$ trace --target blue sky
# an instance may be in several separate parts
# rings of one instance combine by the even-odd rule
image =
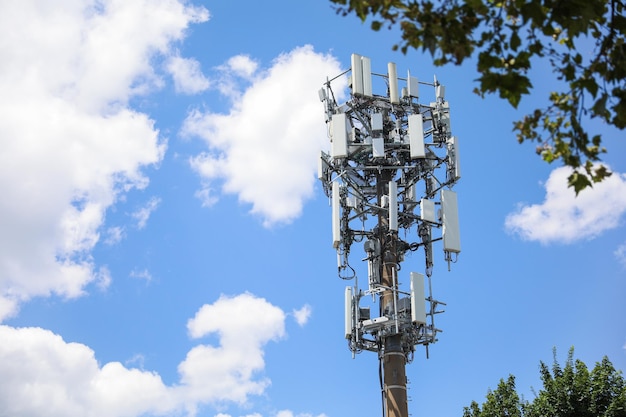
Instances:
[[[338,16],[326,1],[227,2],[162,0],[60,1],[27,0],[0,4],[0,146],[0,341],[0,416],[111,416],[306,417],[380,414],[381,408],[376,355],[366,352],[352,359],[343,336],[343,281],[337,278],[328,201],[315,177],[318,150],[328,146],[323,109],[316,92],[325,80],[348,69],[352,52],[371,57],[373,72],[384,72],[388,61],[426,81],[436,74],[450,103],[453,134],[459,138],[463,177],[457,186],[463,252],[450,271],[436,248],[432,293],[448,305],[437,321],[443,332],[427,360],[422,348],[407,368],[411,414],[438,417],[458,416],[472,400],[481,401],[500,378],[515,374],[519,391],[529,400],[539,387],[538,362],[551,362],[553,347],[563,362],[570,347],[591,367],[606,354],[618,369],[626,369],[626,156],[623,133],[590,121],[589,129],[602,133],[609,151],[605,159],[615,175],[575,199],[563,182],[568,172],[538,160],[532,144],[518,145],[511,130],[513,121],[542,103],[556,83],[547,67],[539,63],[532,77],[535,88],[516,111],[495,97],[482,99],[473,94],[473,67],[433,68],[429,56],[412,51],[405,55],[390,51],[399,34],[385,30],[375,33],[355,18]],[[423,256],[417,251],[402,266],[423,273]]]

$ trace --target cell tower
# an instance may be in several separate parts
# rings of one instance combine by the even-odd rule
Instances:
[[[354,53],[351,58],[351,69],[327,81],[318,94],[324,105],[330,140],[330,154],[322,151],[319,163],[319,176],[327,196],[331,199],[333,247],[337,249],[338,273],[341,279],[354,280],[354,284],[345,288],[345,336],[353,356],[364,350],[376,352],[380,362],[384,417],[408,417],[406,364],[411,362],[417,345],[424,345],[428,357],[428,346],[437,341],[437,335],[441,330],[435,326],[435,317],[444,303],[432,296],[433,244],[442,242],[444,258],[448,265],[455,262],[461,250],[456,192],[450,190],[460,178],[458,142],[451,134],[449,104],[445,99],[445,87],[435,79],[433,83],[425,83],[408,73],[406,78],[398,77],[396,64],[389,62],[386,74],[372,73],[370,59]],[[424,273],[413,272],[406,274],[410,288],[402,289],[402,279],[398,273],[408,253],[422,251],[425,259]],[[348,260],[354,243],[362,243],[362,261],[367,262],[367,280],[362,289],[356,271]],[[349,73],[350,99],[342,104],[336,102],[331,83]],[[433,88],[435,101],[425,104],[419,104],[424,87]],[[383,96],[373,92],[380,87]]]

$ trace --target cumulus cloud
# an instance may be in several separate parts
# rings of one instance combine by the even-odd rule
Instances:
[[[299,326],[304,326],[308,321],[311,315],[312,311],[311,307],[307,304],[305,304],[302,308],[298,309],[294,309],[292,313],[295,319]]]
[[[75,297],[82,294],[86,285],[97,280],[99,272],[90,253],[99,239],[106,212],[122,194],[134,188],[144,188],[149,182],[141,169],[161,161],[166,146],[149,117],[130,108],[129,101],[140,94],[147,94],[162,83],[153,66],[155,56],[168,56],[174,42],[182,39],[189,24],[206,20],[209,14],[203,9],[195,8],[177,0],[120,0],[94,1],[70,0],[52,3],[45,0],[0,3],[0,33],[2,40],[0,51],[0,112],[3,116],[0,120],[0,193],[0,230],[4,230],[0,238],[0,320],[16,312],[20,302],[35,296],[46,296],[54,293],[64,297]]]
[[[541,204],[521,205],[516,212],[509,214],[505,221],[505,227],[511,233],[516,234],[526,240],[537,241],[544,243],[571,243],[579,240],[595,238],[605,231],[619,226],[622,216],[626,211],[626,175],[614,172],[612,176],[593,186],[582,191],[576,197],[573,190],[567,187],[567,178],[571,173],[571,169],[564,167],[553,170],[545,184],[546,193],[545,199]]]
[[[225,68],[227,73],[230,72],[234,73],[236,75],[245,79],[250,79],[254,75],[258,68],[258,63],[251,58],[250,56],[246,55],[237,55],[229,59]]]
[[[221,68],[241,81],[221,91],[229,97],[239,97],[233,102],[228,115],[194,110],[188,116],[181,131],[183,135],[201,137],[209,149],[191,159],[191,165],[201,178],[203,183],[201,195],[207,198],[205,205],[214,204],[221,193],[236,194],[241,202],[251,205],[251,213],[261,217],[265,226],[291,222],[300,215],[304,202],[312,196],[319,151],[327,141],[323,112],[317,93],[327,76],[333,76],[341,72],[339,62],[332,56],[315,52],[311,46],[304,46],[279,56],[268,70],[260,71],[249,57],[238,56]],[[341,93],[344,86],[340,86],[336,92]]]
[[[158,374],[127,368],[117,362],[111,362],[99,367],[92,350],[83,344],[66,342],[59,336],[41,328],[16,328],[0,325],[0,336],[4,342],[0,346],[0,415],[23,416],[38,415],[75,417],[82,416],[130,416],[148,412],[161,414],[174,409],[177,405],[171,389],[166,388]]]
[[[264,367],[263,346],[273,340],[278,340],[285,335],[285,313],[279,308],[272,305],[265,300],[246,293],[235,297],[223,296],[213,304],[203,306],[187,324],[191,338],[201,338],[214,333],[220,336],[220,346],[203,345],[193,348],[178,368],[183,383],[190,388],[190,394],[196,401],[209,400],[226,400],[244,403],[249,395],[262,393],[269,384],[269,379],[255,377]]]
[[[201,70],[200,63],[196,60],[192,58],[183,58],[177,55],[169,58],[166,67],[172,76],[175,84],[175,91],[187,94],[196,94],[204,91],[208,89],[210,85],[209,79],[205,77]]]
[[[129,364],[138,363],[142,367],[143,357],[139,354],[126,363],[110,362],[101,366],[96,359],[94,351],[83,344],[67,342],[58,335],[40,328],[16,328],[0,324],[0,414],[16,417],[37,415],[71,417],[105,417],[137,416],[146,414],[165,415],[178,415],[182,413],[193,416],[203,404],[223,405],[228,403],[245,404],[250,396],[262,394],[270,381],[262,376],[264,365],[264,348],[269,341],[281,339],[285,334],[285,312],[263,299],[250,294],[243,294],[231,297],[223,296],[212,304],[204,305],[188,323],[189,334],[195,340],[213,334],[218,335],[218,344],[201,344],[193,347],[179,366],[180,382],[166,386],[158,373],[136,368],[129,368]]]

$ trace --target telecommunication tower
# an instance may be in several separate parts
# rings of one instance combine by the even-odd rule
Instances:
[[[353,53],[350,69],[327,81],[318,94],[324,106],[330,141],[330,153],[321,151],[318,174],[332,207],[332,243],[337,252],[339,278],[355,281],[345,289],[345,336],[353,356],[365,350],[378,353],[380,367],[384,417],[408,417],[406,364],[411,362],[417,345],[424,345],[428,356],[428,346],[436,341],[440,330],[435,325],[435,317],[446,304],[433,298],[431,279],[434,264],[433,245],[443,245],[443,257],[449,266],[456,261],[461,249],[458,217],[457,194],[451,189],[460,178],[458,140],[451,134],[449,104],[445,99],[445,87],[435,79],[432,83],[422,82],[408,72],[406,78],[398,77],[396,63],[388,63],[386,75],[372,72],[370,58]],[[419,251],[425,255],[424,273],[411,272],[400,278],[399,271],[408,254]],[[350,255],[355,243],[363,245],[362,261],[367,263],[367,280],[361,285],[356,271],[350,263]],[[350,97],[345,103],[337,103],[332,88],[332,81],[349,75]],[[433,88],[434,101],[421,104],[423,90]],[[402,280],[407,278],[409,286],[403,289]]]

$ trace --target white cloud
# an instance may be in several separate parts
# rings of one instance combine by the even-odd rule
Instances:
[[[183,58],[177,55],[169,58],[166,67],[173,77],[176,91],[187,94],[196,94],[207,90],[210,86],[210,81],[203,75],[199,62],[192,58]]]
[[[111,246],[116,244],[123,240],[125,236],[125,231],[123,227],[115,226],[116,227],[111,227],[106,230],[105,234],[104,243]]]
[[[53,4],[45,0],[0,2],[0,63],[0,112],[3,116],[0,120],[0,230],[4,230],[0,238],[0,321],[16,311],[20,303],[34,296],[47,296],[54,293],[64,297],[75,297],[82,294],[86,285],[97,280],[99,274],[90,253],[99,240],[106,210],[114,204],[121,194],[131,189],[146,187],[148,180],[142,172],[143,167],[158,163],[163,157],[165,146],[150,117],[129,108],[128,101],[139,94],[146,94],[162,83],[153,68],[155,56],[169,54],[173,42],[182,39],[187,25],[208,19],[207,12],[175,0],[116,0],[98,1],[64,0]]]
[[[625,243],[621,245],[615,250],[614,255],[619,263],[623,266],[622,267],[626,269],[626,243]]]
[[[294,309],[292,313],[295,319],[299,326],[304,326],[308,321],[311,315],[312,311],[311,307],[307,304],[305,304],[302,308],[298,309]]]
[[[313,415],[309,413],[305,413],[295,414],[290,410],[282,410],[277,413],[275,417],[313,417]],[[324,414],[320,414],[315,417],[326,417],[326,415]]]
[[[132,278],[134,278],[144,280],[149,283],[152,279],[152,276],[148,270],[146,269],[140,270],[136,270],[136,269],[131,271],[130,276]]]
[[[95,276],[95,282],[98,288],[103,291],[108,288],[112,280],[111,276],[110,271],[106,266],[101,266],[98,270]]]
[[[313,415],[309,413],[304,413],[294,414],[294,412],[290,410],[281,410],[272,416],[277,417],[313,417]],[[260,413],[253,413],[240,417],[263,417]],[[217,417],[232,417],[230,414],[220,413],[214,416]],[[327,417],[323,413],[316,416],[317,417]]]
[[[200,199],[202,207],[210,207],[218,202],[219,198],[214,195],[215,194],[211,187],[207,184],[201,189],[197,190],[194,194],[196,198]],[[195,167],[197,160],[192,160],[192,167]]]
[[[284,324],[285,313],[265,300],[246,293],[233,297],[222,296],[213,304],[203,306],[187,324],[189,333],[192,338],[200,338],[216,332],[220,340],[219,346],[201,345],[192,349],[178,368],[181,375],[181,382],[188,387],[192,398],[196,401],[204,401],[227,400],[239,403],[245,403],[249,395],[260,395],[270,383],[268,379],[255,377],[264,369],[263,346],[270,341],[282,338],[285,334]]]
[[[217,84],[218,91],[233,102],[240,100],[243,93],[242,83],[249,83],[254,81],[259,64],[248,55],[238,55],[230,58],[224,65],[217,67],[220,75]]]
[[[16,328],[0,325],[0,337],[3,341],[0,347],[0,415],[23,416],[37,415],[73,417],[84,416],[133,416],[146,412],[161,413],[174,410],[177,405],[171,390],[167,388],[157,374],[123,367],[120,363],[112,362],[99,367],[92,350],[83,344],[66,342],[59,336],[41,328]]]
[[[161,201],[158,197],[153,197],[147,202],[145,206],[137,210],[136,212],[132,213],[132,217],[137,220],[137,229],[143,229],[146,225],[148,220],[153,211],[157,208]]]
[[[227,68],[231,71],[238,76],[246,79],[250,79],[254,75],[258,68],[258,63],[251,58],[247,55],[237,55],[229,59],[227,63]]]
[[[327,76],[333,76],[341,72],[339,62],[332,56],[317,53],[308,45],[279,56],[268,70],[251,74],[257,67],[248,57],[239,57],[225,66],[236,76],[246,75],[251,84],[243,87],[243,92],[230,95],[241,99],[234,101],[228,115],[195,110],[188,115],[182,131],[183,135],[194,135],[203,138],[208,146],[208,150],[192,158],[191,164],[202,179],[204,189],[212,189],[205,194],[210,197],[209,205],[216,201],[214,182],[221,181],[221,192],[236,194],[241,202],[252,205],[251,212],[262,217],[265,226],[289,222],[299,216],[304,202],[312,197],[319,151],[328,140],[324,121],[323,108],[317,94]]]
[[[145,359],[144,355],[140,354],[135,354],[129,359],[124,362],[127,367],[130,365],[137,365],[136,367],[143,370],[145,361]]]
[[[204,403],[222,406],[228,403],[245,404],[250,396],[263,394],[270,381],[261,375],[264,368],[264,346],[270,341],[284,337],[285,312],[263,299],[247,293],[232,297],[222,297],[213,304],[204,305],[188,323],[189,334],[195,339],[215,333],[220,341],[217,345],[198,345],[192,348],[179,366],[180,382],[166,386],[158,373],[127,367],[131,363],[143,367],[143,355],[135,356],[124,365],[118,362],[111,362],[101,365],[96,360],[94,351],[83,344],[66,342],[58,335],[40,328],[16,328],[0,324],[0,414],[21,417],[36,415],[72,417],[129,417],[147,414],[164,415],[178,415],[184,411],[192,417]],[[249,417],[261,417],[256,412]]]
[[[545,184],[546,194],[544,202],[540,204],[526,205],[521,205],[516,212],[508,215],[505,222],[505,226],[508,231],[520,235],[523,239],[549,243],[553,242],[570,243],[584,239],[592,239],[605,231],[618,227],[622,216],[626,211],[626,175],[614,172],[612,176],[590,188],[585,189],[576,197],[573,189],[567,187],[567,178],[572,171],[566,166],[553,170]]]

